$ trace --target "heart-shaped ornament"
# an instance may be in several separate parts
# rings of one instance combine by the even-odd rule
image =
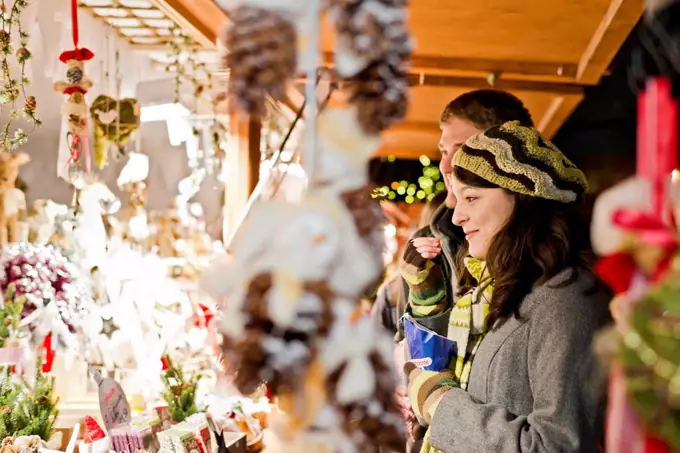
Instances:
[[[116,145],[119,153],[124,154],[124,146],[139,127],[140,113],[140,108],[136,99],[132,98],[126,98],[118,100],[106,95],[99,95],[90,106],[90,112],[94,125],[94,135],[95,143],[94,147],[95,161],[101,169],[108,163],[108,152],[109,144]]]

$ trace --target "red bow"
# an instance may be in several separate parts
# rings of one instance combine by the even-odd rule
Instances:
[[[59,58],[62,63],[66,63],[71,60],[84,61],[88,61],[95,57],[94,56],[93,52],[86,48],[78,48],[62,52]]]
[[[199,309],[200,307],[200,312],[196,312],[194,315],[194,327],[206,327],[210,326],[211,322],[214,318],[214,314],[210,308],[203,304],[198,304]]]
[[[636,235],[642,247],[646,246],[660,248],[663,252],[662,258],[657,265],[652,275],[648,276],[651,282],[657,281],[666,273],[673,253],[678,247],[677,238],[673,230],[657,217],[646,212],[622,209],[615,212],[613,216],[613,224]],[[600,260],[595,267],[597,275],[618,294],[626,292],[629,288],[635,275],[639,268],[632,251],[621,251],[608,256]]]
[[[79,93],[85,94],[88,92],[80,87],[75,86],[71,86],[64,90],[63,94],[68,95],[70,95],[76,92],[81,92]]]

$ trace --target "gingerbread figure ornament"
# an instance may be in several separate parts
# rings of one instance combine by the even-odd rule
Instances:
[[[30,156],[25,153],[11,154],[3,152],[0,156],[0,246],[3,247],[12,242],[19,240],[19,235],[18,220],[20,212],[26,209],[26,205],[25,196],[23,192],[15,187],[19,171],[19,168],[30,161]]]
[[[67,101],[62,108],[62,115],[68,119],[68,130],[67,139],[70,152],[69,164],[73,167],[77,167],[80,163],[80,156],[84,146],[83,142],[87,137],[87,122],[88,108],[84,97],[93,84],[84,74],[84,64],[93,58],[94,54],[86,48],[76,48],[76,49],[63,52],[60,56],[60,61],[68,66],[65,80],[54,83],[54,90],[68,96]]]

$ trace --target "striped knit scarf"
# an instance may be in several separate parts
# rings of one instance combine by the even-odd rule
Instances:
[[[473,359],[487,331],[486,323],[493,291],[492,280],[484,261],[469,257],[464,260],[466,268],[477,282],[477,286],[470,290],[458,300],[450,315],[447,337],[457,343],[457,355],[451,364],[454,374],[462,389],[466,390],[468,386]],[[430,431],[429,427],[422,446],[421,453],[443,453],[432,447],[430,441]]]

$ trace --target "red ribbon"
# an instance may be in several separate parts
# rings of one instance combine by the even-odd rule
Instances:
[[[73,42],[76,49],[78,48],[79,40],[79,36],[78,13],[78,4],[77,0],[71,0],[72,27],[73,38]]]
[[[637,270],[637,266],[633,257],[626,253],[620,252],[608,256],[598,261],[594,269],[599,278],[613,290],[616,295],[625,293],[630,287],[634,276]]]
[[[42,373],[49,373],[52,369],[54,358],[54,351],[52,347],[52,334],[50,333],[45,337],[43,342],[41,346],[44,354],[42,366]]]
[[[61,62],[66,63],[71,60],[86,61],[90,60],[94,57],[94,53],[86,48],[79,48],[78,0],[71,0],[72,33],[74,49],[62,52],[59,58]],[[83,132],[82,136],[70,133],[67,136],[69,146],[70,156],[66,163],[66,169],[71,163],[78,162],[83,150],[85,151],[85,172],[90,175],[91,167],[91,159],[89,151],[87,120],[83,117]],[[69,96],[77,92],[82,93],[84,96],[88,91],[80,87],[76,86],[72,86],[65,89],[63,93]]]
[[[94,53],[86,48],[77,48],[65,51],[61,53],[59,58],[62,63],[66,63],[71,60],[84,61],[88,61],[94,58]]]

